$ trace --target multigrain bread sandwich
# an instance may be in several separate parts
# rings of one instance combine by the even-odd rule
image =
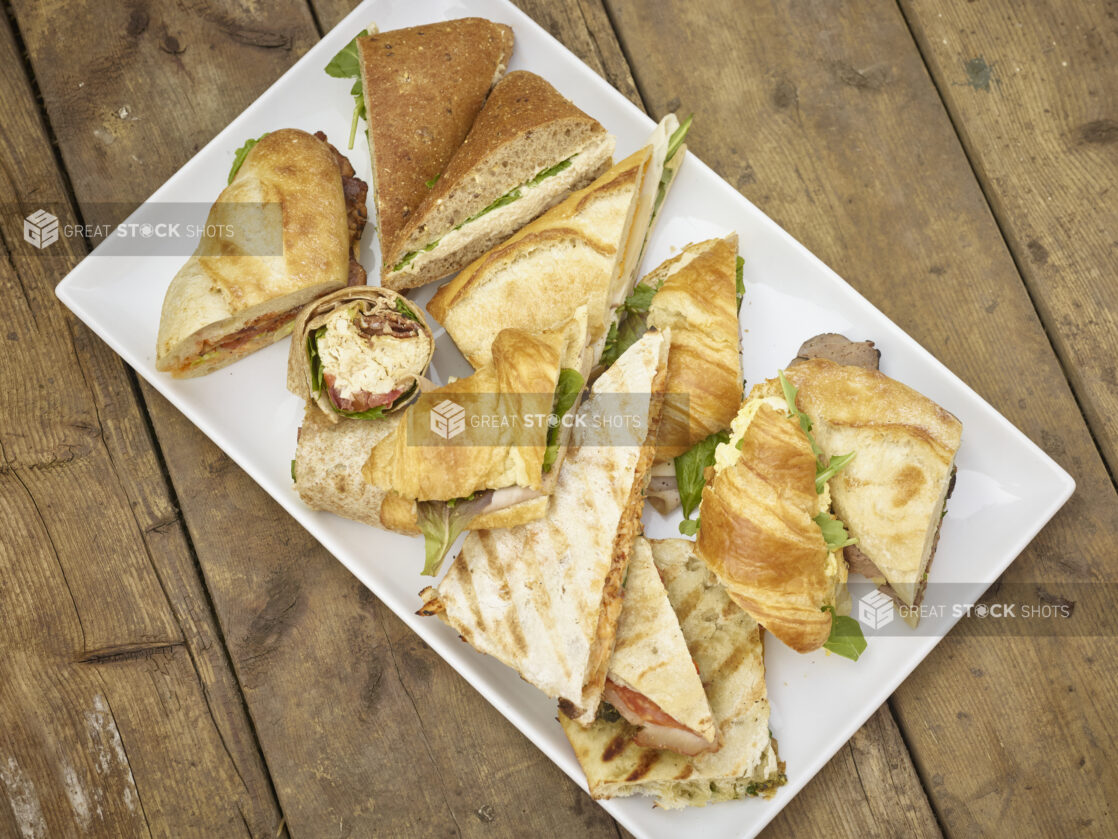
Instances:
[[[841,452],[856,451],[856,456],[829,482],[833,510],[856,542],[845,553],[852,569],[881,584],[883,590],[905,607],[918,606],[926,584],[928,567],[935,550],[947,499],[953,484],[955,458],[961,444],[962,426],[957,418],[925,396],[875,370],[877,351],[829,335],[830,353],[859,364],[840,364],[825,358],[808,358],[792,363],[783,375],[798,390],[797,405],[810,420],[814,437],[826,457],[833,458]],[[771,396],[780,391],[779,381],[771,380],[757,385],[750,395]],[[914,626],[918,620],[918,610],[906,607],[901,614]],[[808,343],[800,353],[818,354]]]
[[[494,336],[509,326],[538,332],[565,321],[578,306],[587,306],[588,346],[595,365],[602,352],[614,311],[631,292],[652,223],[684,155],[677,119],[671,114],[655,130],[646,145],[463,269],[454,279],[442,286],[427,305],[428,312],[444,326],[458,347],[474,367],[487,363]]]
[[[513,47],[513,32],[508,26],[479,18],[463,18],[358,37],[357,43],[368,128],[382,264],[382,282],[389,287],[407,287],[392,283],[390,269],[401,260],[404,231],[469,133],[493,85],[504,75]]]
[[[638,536],[634,541],[629,565],[624,580],[624,600],[602,699],[637,729],[633,739],[637,745],[691,755],[717,750],[719,746],[712,712],[698,672],[654,561],[650,542]]]
[[[491,362],[470,376],[424,392],[407,411],[404,422],[368,452],[363,474],[370,485],[390,490],[380,512],[383,523],[392,530],[425,535],[427,561],[423,573],[434,575],[459,532],[465,528],[508,527],[542,517],[557,482],[573,426],[562,419],[579,403],[584,381],[581,371],[585,338],[585,311],[580,309],[572,320],[555,330],[537,334],[515,329],[503,330],[495,341]],[[546,421],[550,414],[556,415],[556,425]],[[432,429],[441,419],[449,425]]]
[[[605,706],[587,729],[560,715],[560,722],[586,775],[591,794],[596,800],[640,794],[655,797],[658,808],[673,809],[756,796],[770,797],[786,780],[770,729],[761,632],[756,622],[733,602],[716,578],[693,553],[690,541],[675,539],[651,541],[653,558],[691,656],[704,685],[717,731],[719,749],[688,757],[673,751],[640,746],[637,729]]]
[[[382,275],[384,284],[393,288],[411,288],[441,279],[456,272],[576,190],[588,184],[611,165],[614,140],[597,121],[583,113],[542,78],[528,71],[510,73],[495,85],[464,142],[437,178],[414,213],[410,215],[390,251],[386,251]]]
[[[437,587],[420,592],[425,604],[420,614],[437,615],[477,650],[496,657],[559,702],[564,714],[586,725],[593,721],[603,691],[622,602],[622,584],[635,537],[640,531],[644,488],[652,458],[666,371],[670,336],[652,330],[636,343],[596,382],[578,414],[583,418],[543,519],[509,529],[468,533],[462,549]],[[634,418],[636,422],[617,423],[609,433],[602,430],[610,418]]]
[[[288,335],[298,313],[308,302],[347,285],[365,282],[365,275],[355,257],[365,223],[365,183],[356,178],[348,160],[329,144],[323,134],[312,135],[293,128],[271,132],[254,143],[211,209],[206,232],[194,254],[173,278],[164,298],[157,339],[156,368],[180,378],[208,374]],[[210,235],[209,231],[230,232],[229,236]]]

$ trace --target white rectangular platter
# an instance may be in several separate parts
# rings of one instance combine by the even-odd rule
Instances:
[[[819,332],[840,332],[855,340],[872,338],[883,353],[883,371],[929,396],[959,417],[965,427],[956,487],[942,531],[931,580],[963,584],[972,603],[1007,567],[1074,491],[1072,478],[974,392],[778,226],[694,156],[689,156],[667,201],[643,266],[645,272],[687,243],[737,230],[745,260],[746,302],[742,309],[744,369],[748,385],[770,377],[793,356],[802,340]],[[438,620],[417,618],[423,551],[419,541],[304,508],[292,488],[289,470],[303,403],[284,389],[287,341],[202,379],[177,381],[154,370],[154,348],[162,298],[183,257],[108,257],[93,253],[57,286],[60,299],[233,459],[369,588],[574,780],[585,786],[583,775],[555,719],[556,705],[498,662],[475,653]],[[150,198],[150,202],[200,202],[198,223],[225,184],[234,151],[247,139],[284,126],[323,131],[344,151],[352,105],[348,82],[326,76],[322,67],[360,30],[374,21],[382,31],[456,17],[479,16],[513,25],[517,43],[510,68],[538,72],[617,136],[617,160],[640,147],[654,123],[519,10],[501,0],[407,2],[367,0],[329,34]],[[773,729],[789,780],[771,800],[748,800],[674,812],[655,810],[647,798],[603,802],[603,806],[638,838],[701,836],[707,839],[754,836],[781,810],[924,658],[954,623],[950,608],[942,619],[924,619],[917,636],[871,637],[869,648],[857,663],[821,651],[801,657],[773,640],[765,649]],[[677,537],[676,522],[649,512],[645,518],[648,536]],[[361,134],[349,156],[361,178],[371,180],[366,142]],[[379,268],[370,225],[361,259],[374,278]],[[453,362],[444,336],[435,365],[444,376]],[[128,221],[142,224],[150,210],[145,204]]]

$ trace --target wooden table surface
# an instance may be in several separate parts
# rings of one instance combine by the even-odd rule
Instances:
[[[47,259],[4,228],[0,302],[0,836],[403,837],[625,836],[619,827],[351,576],[218,449],[56,302],[53,287],[86,253],[76,240],[63,240]],[[522,0],[521,7],[649,114],[695,113],[691,149],[883,310],[1073,474],[1079,491],[1002,578],[1047,585],[1118,580],[1118,421],[1118,6],[1113,2],[979,0],[740,3],[729,0]],[[1110,626],[1087,627],[1080,637],[986,638],[965,619],[769,827],[766,836],[1117,836],[1118,648]],[[345,15],[353,0],[132,0],[126,3],[5,0],[0,22],[0,201],[27,213],[50,201],[80,212],[98,201],[137,206]]]

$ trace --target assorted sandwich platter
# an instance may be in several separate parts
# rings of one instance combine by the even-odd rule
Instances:
[[[1075,484],[1052,460],[868,302],[693,155],[687,155],[661,211],[640,267],[641,276],[691,243],[737,235],[744,262],[744,301],[741,307],[742,365],[746,388],[770,378],[795,355],[802,341],[817,333],[841,333],[855,340],[872,339],[883,353],[882,369],[950,411],[966,428],[957,458],[957,482],[939,542],[933,580],[954,583],[952,603],[974,603],[1070,496]],[[311,509],[298,498],[291,481],[296,431],[304,421],[304,402],[286,390],[288,347],[284,341],[198,379],[175,379],[156,371],[156,334],[165,292],[182,265],[181,257],[106,257],[95,252],[57,286],[60,299],[247,472],[351,571],[575,781],[585,786],[585,776],[556,718],[556,704],[494,658],[476,653],[441,621],[419,617],[420,591],[431,579],[421,576],[416,540]],[[287,127],[324,132],[339,150],[344,149],[355,100],[322,67],[373,21],[382,31],[473,15],[512,26],[517,45],[508,69],[537,72],[616,137],[617,160],[644,146],[654,123],[520,11],[501,0],[476,0],[466,5],[446,0],[416,6],[371,0],[361,5],[139,208],[128,221],[143,224],[155,202],[196,202],[201,222],[207,206],[224,187],[233,155],[246,139]],[[764,648],[771,728],[788,778],[774,795],[682,810],[655,809],[648,798],[608,799],[602,806],[638,837],[702,835],[712,838],[754,836],[779,812],[951,629],[957,611],[922,616],[918,631],[874,635],[857,662],[818,649],[804,656],[770,638]],[[469,374],[471,368],[441,328],[416,316],[411,331],[434,336],[434,360],[427,374],[437,383]],[[679,515],[665,516],[645,507],[644,532],[651,539],[678,537]],[[373,182],[364,138],[360,136],[348,156],[360,180]],[[375,277],[380,259],[370,230],[361,241],[359,260]],[[429,303],[435,285],[408,294],[417,307]],[[330,235],[344,240],[344,225]]]

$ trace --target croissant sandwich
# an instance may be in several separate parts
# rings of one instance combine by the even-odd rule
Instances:
[[[845,524],[856,544],[846,551],[850,567],[882,585],[883,590],[902,604],[901,615],[915,626],[920,602],[954,476],[955,457],[961,444],[962,426],[957,418],[929,398],[873,369],[816,358],[796,361],[784,372],[788,382],[798,390],[798,405],[811,421],[814,437],[826,458],[854,450],[858,454],[829,482],[834,512]],[[757,386],[750,395],[769,396],[780,392],[780,382],[771,380]],[[842,349],[848,354],[859,347],[838,336],[829,336],[842,341]]]
[[[729,440],[716,448],[713,480],[704,488],[700,508],[697,552],[726,587],[731,598],[784,643],[801,653],[814,650],[826,643],[832,631],[832,617],[845,598],[846,569],[841,548],[847,540],[829,513],[828,477],[849,457],[824,464],[813,450],[816,446],[796,414],[794,392],[787,401],[781,397],[748,399],[732,422]]]
[[[404,421],[370,451],[362,471],[370,485],[389,490],[380,514],[386,527],[406,533],[423,532],[428,546],[425,573],[434,574],[458,533],[466,527],[507,527],[542,517],[556,482],[571,432],[571,424],[562,420],[578,405],[584,383],[585,309],[578,309],[575,317],[555,330],[537,334],[515,329],[502,330],[494,343],[492,361],[470,376],[424,393],[406,412]]]

